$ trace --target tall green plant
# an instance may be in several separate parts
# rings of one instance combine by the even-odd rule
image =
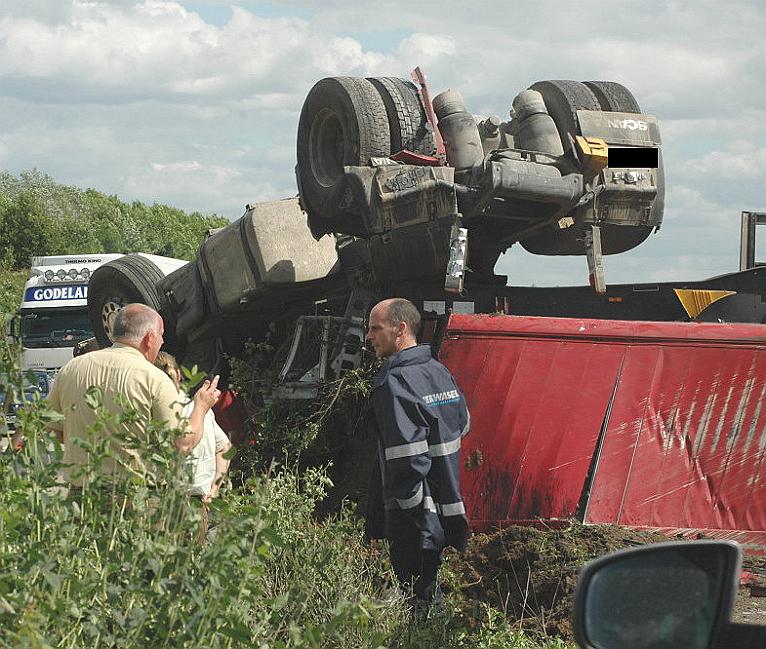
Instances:
[[[24,284],[28,276],[27,271],[15,271],[3,269],[0,263],[0,319],[4,316],[9,316],[14,313],[19,307],[21,300]]]
[[[147,205],[138,201],[127,203],[92,189],[85,190],[56,183],[52,178],[36,170],[22,172],[18,177],[0,171],[0,266],[19,269],[28,266],[32,255],[73,254],[111,252],[143,252],[187,259],[192,258],[208,229],[227,225],[229,221],[217,216],[206,216],[196,212],[189,214],[179,209],[159,204]]]
[[[367,647],[381,618],[375,615],[375,565],[370,563],[368,584],[360,589],[358,568],[366,563],[357,535],[348,519],[315,526],[311,518],[316,499],[321,498],[326,481],[320,470],[300,478],[288,471],[253,480],[214,503],[215,539],[200,545],[200,503],[186,496],[184,467],[173,444],[173,432],[152,423],[141,438],[123,439],[124,445],[140,447],[150,469],[145,479],[113,481],[98,473],[99,462],[113,453],[103,433],[103,424],[115,418],[134,418],[128,405],[118,414],[102,409],[100,390],[92,389],[86,395],[87,407],[94,408],[98,416],[86,439],[73,441],[89,450],[91,463],[82,469],[87,487],[80,493],[68,491],[59,481],[62,453],[56,438],[45,425],[59,416],[37,398],[25,402],[16,422],[26,441],[22,450],[0,453],[0,646],[121,647],[223,647],[246,646],[291,647]],[[4,370],[13,374],[9,359],[5,358]]]
[[[246,343],[243,358],[230,358],[232,385],[253,415],[247,421],[248,445],[240,456],[240,463],[250,473],[267,469],[274,460],[279,463],[292,462],[302,459],[328,459],[346,447],[350,437],[356,432],[364,412],[375,367],[365,367],[346,372],[343,376],[320,385],[316,398],[301,400],[275,398],[273,390],[281,366],[274,361],[279,358],[274,347],[268,342],[255,343],[250,341]]]
[[[426,619],[414,619],[404,606],[382,547],[363,545],[359,520],[346,508],[333,517],[317,520],[315,510],[330,485],[324,468],[311,468],[300,473],[286,467],[255,475],[239,489],[229,489],[211,505],[214,528],[205,544],[199,542],[200,504],[186,496],[186,471],[173,443],[173,431],[152,423],[141,436],[121,441],[140,449],[149,469],[145,478],[114,482],[98,474],[99,462],[113,453],[102,426],[114,418],[135,417],[128,403],[119,414],[103,410],[99,390],[91,389],[85,401],[98,415],[87,441],[73,442],[87,447],[92,461],[83,470],[88,485],[81,493],[71,492],[60,481],[62,448],[45,426],[58,417],[36,396],[18,395],[24,402],[17,421],[25,442],[21,451],[0,451],[0,647],[176,647],[363,648],[499,647],[563,649],[563,644],[550,639],[540,646],[513,629],[501,614],[488,608],[482,621],[469,623],[449,596],[447,609]],[[0,374],[20,383],[17,351],[0,342]]]
[[[6,201],[0,214],[0,250],[5,251],[6,262],[11,268],[18,269],[30,265],[31,258],[42,251],[49,250],[56,246],[57,224],[45,216],[42,203],[29,191],[21,192],[13,201]]]

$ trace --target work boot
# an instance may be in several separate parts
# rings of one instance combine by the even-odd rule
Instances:
[[[445,611],[445,604],[443,592],[437,583],[434,587],[432,586],[427,589],[423,597],[415,595],[411,598],[411,608],[413,616],[416,620],[424,620],[430,617],[442,615]]]

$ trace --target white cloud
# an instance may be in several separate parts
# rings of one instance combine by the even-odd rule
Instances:
[[[402,40],[397,48],[398,57],[403,60],[412,60],[425,67],[434,62],[443,62],[443,57],[453,58],[457,55],[458,49],[454,40],[444,36],[418,32]]]
[[[0,12],[0,112],[5,120],[0,136],[0,165],[14,172],[35,166],[59,180],[149,202],[160,201],[186,208],[238,217],[247,201],[293,196],[296,122],[306,93],[321,76],[407,76],[416,64],[428,75],[432,96],[450,86],[461,91],[471,112],[506,116],[514,95],[538,79],[609,79],[623,82],[660,121],[668,182],[664,228],[635,250],[606,260],[608,281],[654,281],[683,274],[691,280],[735,268],[739,210],[766,208],[759,177],[766,161],[766,81],[764,77],[766,8],[755,2],[649,2],[639,5],[622,0],[609,4],[588,0],[563,8],[560,2],[515,3],[512,11],[498,4],[391,0],[386,4],[335,0],[270,2],[219,0],[112,0],[105,2],[30,0],[6,0]],[[585,260],[535,257],[514,249],[499,265],[511,269],[512,281],[563,284],[585,282]]]
[[[325,46],[320,46],[314,56],[313,63],[317,70],[328,76],[334,76],[339,69],[346,71],[351,76],[372,76],[379,70],[385,69],[385,63],[391,59],[381,54],[373,52],[365,52],[357,40],[350,38],[331,38]]]
[[[764,176],[764,169],[766,169],[766,147],[759,146],[752,142],[740,141],[731,143],[730,150],[724,151],[712,151],[700,157],[686,160],[679,167],[679,175],[686,178],[703,176],[708,177],[716,177],[727,180],[735,180],[752,181],[758,179],[760,183]]]
[[[211,203],[223,191],[230,191],[233,197],[239,197],[220,205],[218,212],[233,218],[241,215],[241,206],[246,202],[243,198],[245,189],[243,185],[244,173],[242,169],[224,165],[203,163],[197,160],[179,160],[168,162],[151,162],[145,169],[134,169],[124,181],[123,192],[144,197],[145,201],[179,204],[171,198],[183,193],[193,197],[193,201],[184,201],[186,209],[194,209],[192,204],[203,205]],[[259,191],[268,191],[268,183],[262,183]],[[252,184],[248,181],[244,184],[248,187]]]
[[[684,138],[698,141],[713,138],[728,142],[734,139],[748,139],[762,134],[766,120],[766,109],[755,106],[753,101],[749,98],[742,98],[738,105],[732,106],[732,110],[727,111],[722,114],[701,118],[680,117],[676,118],[663,118],[662,123],[663,141],[667,142]]]
[[[163,177],[163,181],[175,180],[182,176],[193,177],[195,182],[209,183],[215,186],[243,176],[243,172],[236,168],[218,165],[204,165],[195,160],[185,160],[168,163],[151,162],[150,168]]]
[[[169,171],[176,172],[191,172],[198,171],[203,168],[198,161],[194,160],[190,161],[183,161],[171,163],[164,163],[152,162],[150,166],[154,171],[163,172]]]
[[[66,100],[62,95],[88,101],[109,101],[114,94],[135,100],[159,96],[183,102],[194,97],[217,101],[266,94],[265,105],[275,97],[285,96],[285,90],[305,87],[314,78],[340,73],[365,76],[387,68],[394,58],[366,50],[356,39],[315,32],[306,21],[298,18],[263,18],[235,6],[229,21],[221,27],[209,24],[177,2],[150,0],[129,7],[74,0],[70,14],[61,24],[51,25],[36,19],[7,16],[0,20],[0,79],[17,80],[21,78],[36,80],[36,85],[12,84],[4,91],[25,99],[33,88],[38,98],[51,101]]]

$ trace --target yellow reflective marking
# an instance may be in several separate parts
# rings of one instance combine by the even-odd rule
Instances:
[[[719,290],[681,289],[674,289],[677,296],[690,318],[694,319],[706,308],[715,302],[725,297],[736,294],[735,291]]]
[[[584,166],[592,171],[597,172],[608,166],[608,146],[605,140],[601,138],[591,137],[576,136],[575,140],[578,147],[582,154]]]

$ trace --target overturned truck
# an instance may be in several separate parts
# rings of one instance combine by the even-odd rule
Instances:
[[[600,258],[634,248],[659,229],[663,218],[664,181],[658,120],[643,113],[628,89],[614,82],[541,81],[514,97],[510,120],[470,114],[459,93],[450,89],[431,99],[424,77],[416,69],[412,79],[339,77],[320,80],[308,93],[299,120],[297,151],[298,198],[248,205],[244,217],[207,237],[195,260],[166,276],[145,257],[126,255],[98,269],[91,280],[88,307],[99,343],[110,344],[111,313],[134,300],[154,306],[165,319],[167,347],[187,364],[226,374],[226,357],[240,355],[247,338],[259,339],[276,323],[293,331],[276,390],[293,399],[315,394],[317,385],[363,363],[365,317],[375,300],[395,295],[409,298],[423,311],[426,337],[463,386],[476,423],[464,449],[463,483],[475,528],[518,522],[579,520],[728,536],[766,546],[766,495],[760,468],[766,448],[766,413],[760,411],[766,385],[761,326],[694,324],[689,320],[721,320],[721,303],[736,294],[762,299],[761,281],[751,273],[734,274],[710,288],[704,283],[606,286]],[[493,271],[499,256],[514,244],[540,255],[582,255],[587,261],[589,286],[549,289],[513,287]],[[759,309],[745,310],[749,322],[761,322]],[[301,341],[309,336],[314,343],[308,356]]]

